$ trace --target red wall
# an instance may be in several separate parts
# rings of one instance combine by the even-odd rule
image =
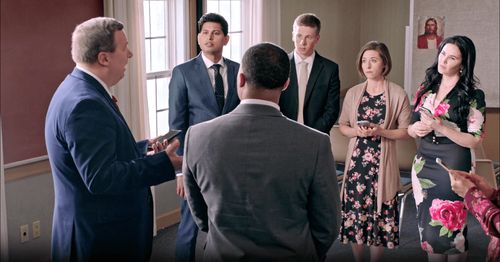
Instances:
[[[76,25],[89,18],[103,15],[103,5],[102,0],[52,0],[48,1],[30,0],[1,0],[1,27],[0,82],[1,92],[0,99],[1,103],[0,110],[3,128],[4,163],[9,163],[40,156],[46,155],[44,139],[44,125],[45,115],[52,95],[59,84],[74,66],[70,55],[71,34]]]

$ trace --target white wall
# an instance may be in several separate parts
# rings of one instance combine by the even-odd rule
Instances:
[[[454,35],[464,35],[469,37],[474,43],[476,47],[476,62],[475,73],[478,77],[480,81],[480,88],[484,90],[486,94],[486,103],[487,107],[500,107],[499,95],[499,27],[499,0],[493,0],[416,0],[414,6],[414,11],[413,18],[415,22],[413,28],[413,47],[412,94],[414,94],[418,86],[424,79],[426,69],[433,63],[436,56],[436,50],[422,49],[416,48],[416,41],[418,33],[418,25],[417,21],[419,16],[445,16],[445,21],[444,38]]]
[[[293,51],[292,32],[292,25],[296,15],[307,12],[315,13],[322,21],[321,38],[317,48],[319,53],[339,64],[340,70],[341,89],[344,91],[360,82],[356,67],[356,58],[360,48],[368,41],[375,40],[383,42],[388,46],[393,62],[393,69],[389,76],[390,80],[402,86],[404,81],[404,60],[405,28],[409,20],[409,0],[332,0],[328,1],[316,0],[289,0],[281,2],[281,46],[288,51]]]

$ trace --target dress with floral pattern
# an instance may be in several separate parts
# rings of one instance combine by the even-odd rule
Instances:
[[[418,225],[422,249],[429,253],[446,254],[460,254],[468,250],[466,218],[467,214],[462,198],[452,191],[448,173],[434,161],[439,157],[450,168],[469,172],[471,168],[471,154],[470,149],[458,145],[443,135],[436,132],[432,132],[422,138],[412,165],[412,184],[417,210]],[[468,119],[461,119],[455,110],[459,105],[457,89],[452,89],[439,105],[432,107],[437,93],[431,90],[424,94],[419,104],[415,106],[412,116],[412,123],[420,120],[420,106],[429,109],[434,116],[440,118],[443,124],[462,132],[469,133],[477,137],[483,136],[485,104],[484,93],[480,90],[476,90],[474,97],[471,101],[469,109]],[[417,93],[423,88],[421,87]]]
[[[399,227],[397,202],[396,198],[382,203],[382,208],[380,213],[377,212],[377,198],[379,165],[381,152],[381,139],[378,135],[373,137],[357,137],[349,165],[345,180],[343,195],[341,216],[342,216],[340,235],[341,242],[345,244],[350,243],[363,244],[393,248],[399,244]],[[386,99],[384,93],[378,95],[372,96],[365,92],[358,108],[358,120],[366,120],[370,122],[382,125],[384,123],[386,108]]]

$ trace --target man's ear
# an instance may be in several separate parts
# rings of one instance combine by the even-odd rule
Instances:
[[[97,58],[97,62],[102,65],[108,65],[109,63],[109,58],[107,53],[105,52],[99,52]]]
[[[238,75],[238,79],[237,84],[238,82],[238,87],[242,87],[245,86],[246,82],[246,78],[244,74],[240,72]]]
[[[288,87],[290,82],[290,78],[289,77],[285,83],[282,88],[282,92],[286,90]]]

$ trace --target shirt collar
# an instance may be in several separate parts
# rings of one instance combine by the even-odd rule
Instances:
[[[216,63],[213,62],[205,56],[203,52],[201,52],[201,55],[203,60],[206,67],[206,68],[210,68],[212,65],[216,64],[220,64],[222,69],[223,68],[225,67],[223,56],[222,58],[221,56],[221,59]]]
[[[316,53],[317,52],[312,52],[314,53],[310,56],[303,59],[298,55],[296,51],[294,51],[294,57],[295,63],[296,65],[300,63],[301,62],[306,62],[309,64],[307,65],[312,65],[314,61]],[[309,67],[310,69],[310,66]]]
[[[105,83],[104,81],[103,81],[98,77],[94,74],[88,70],[78,65],[76,65],[76,67],[77,69],[86,73],[96,79],[104,88],[110,97],[112,97],[113,96],[108,87]]]
[[[254,104],[270,106],[280,111],[280,109],[279,105],[273,102],[265,100],[259,99],[244,99],[242,100],[241,100],[240,104]]]

